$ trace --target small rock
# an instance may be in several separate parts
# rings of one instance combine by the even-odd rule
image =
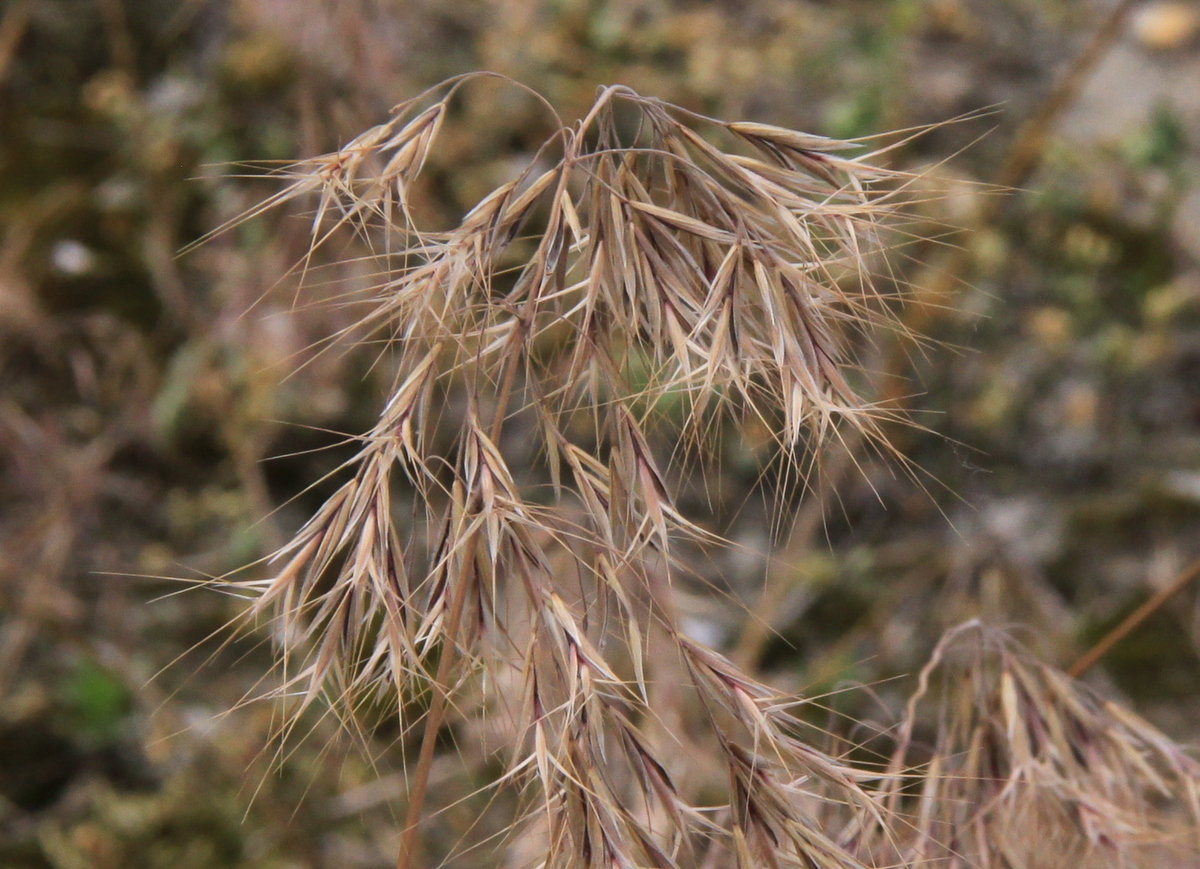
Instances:
[[[1169,51],[1188,47],[1200,32],[1200,8],[1196,4],[1179,0],[1161,0],[1161,2],[1150,2],[1135,12],[1132,21],[1132,31],[1136,40],[1143,48],[1153,51]]]
[[[50,259],[54,268],[63,274],[73,277],[84,275],[93,270],[96,265],[96,256],[91,249],[82,243],[72,239],[63,239],[55,243],[50,252]]]
[[[1189,471],[1178,470],[1166,474],[1162,482],[1164,491],[1169,494],[1188,501],[1200,503],[1200,473]]]

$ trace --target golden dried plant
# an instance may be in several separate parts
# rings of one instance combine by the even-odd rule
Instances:
[[[986,724],[1000,721],[1012,769],[1032,770],[1012,740],[1038,702],[1050,703],[1064,732],[1041,750],[1124,717],[1096,706],[1076,707],[1066,683],[1033,668],[1006,668],[998,703],[976,697],[948,728],[932,762],[911,770],[912,730],[904,730],[893,763],[867,767],[822,753],[803,737],[795,706],[683,631],[674,595],[702,553],[727,543],[677,502],[680,449],[661,449],[664,405],[685,407],[675,433],[695,453],[713,452],[726,423],[756,420],[775,433],[783,460],[797,467],[812,446],[848,425],[877,443],[886,412],[855,392],[854,336],[897,325],[873,272],[883,246],[879,225],[912,177],[874,165],[865,147],[761,124],[717,122],[618,86],[604,88],[584,119],[558,128],[521,171],[445,231],[419,227],[413,193],[467,75],[395,108],[392,118],[334,153],[291,167],[288,186],[261,207],[314,196],[313,253],[351,232],[368,245],[378,269],[359,328],[384,337],[398,365],[394,389],[346,470],[349,478],[272,560],[268,577],[239,584],[255,597],[249,616],[269,616],[282,654],[282,693],[297,698],[296,715],[322,696],[340,710],[389,696],[406,732],[420,732],[399,866],[421,866],[419,828],[439,732],[450,718],[488,718],[511,747],[499,785],[520,793],[525,816],[511,827],[534,853],[530,866],[561,867],[1001,865],[1008,856],[995,842],[1043,792],[1010,787],[1021,808],[980,816],[979,800],[993,800],[993,771],[960,755]],[[1131,724],[1097,756],[1128,777],[1112,797],[1126,814],[1145,804],[1140,787],[1167,778],[1131,757],[1164,746]],[[1061,758],[1059,796],[1094,783],[1079,776],[1080,759]],[[1179,781],[1195,788],[1194,770],[1172,753]],[[934,803],[911,813],[914,779]],[[539,456],[540,474],[513,462],[517,451]]]
[[[921,674],[919,687],[911,698],[890,769],[899,774],[913,751],[920,706],[939,693],[936,741],[923,749],[930,759],[911,775],[886,777],[887,807],[900,813],[901,778],[911,795],[909,848],[900,856],[904,866],[1017,866],[1044,869],[1055,867],[1178,867],[1194,865],[1200,856],[1200,763],[1133,712],[1100,697],[1065,674],[1032,658],[1005,636],[974,619],[946,633]],[[933,682],[941,674],[941,691]]]

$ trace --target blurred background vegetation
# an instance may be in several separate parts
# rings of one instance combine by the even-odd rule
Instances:
[[[1046,660],[1065,666],[1197,557],[1200,493],[1200,3],[1147,1],[1134,7],[1036,151],[1036,167],[1011,198],[984,187],[1112,7],[1097,0],[461,0],[4,0],[0,22],[0,866],[20,869],[391,866],[405,752],[386,723],[356,747],[316,715],[306,737],[279,743],[276,708],[241,701],[259,692],[272,661],[265,631],[231,641],[219,628],[240,611],[239,600],[161,578],[223,575],[267,553],[299,526],[330,489],[322,479],[349,455],[342,435],[369,427],[391,376],[373,347],[318,349],[356,316],[336,297],[371,280],[367,265],[347,261],[303,286],[293,267],[308,247],[305,216],[275,212],[238,225],[182,258],[176,253],[276,190],[263,164],[325,153],[383,118],[391,106],[454,73],[490,68],[537,88],[568,118],[583,114],[600,84],[616,82],[708,114],[847,138],[970,116],[930,131],[888,158],[926,176],[892,266],[917,302],[909,323],[937,340],[894,365],[916,427],[893,432],[896,446],[922,470],[915,480],[873,455],[829,455],[808,496],[789,495],[796,522],[787,541],[771,540],[762,433],[748,429],[707,483],[723,528],[742,548],[711,576],[778,632],[747,630],[745,617],[699,595],[688,606],[694,632],[788,690],[825,691],[853,682],[875,687],[833,699],[841,710],[885,727],[941,630],[973,616],[1011,627]],[[542,109],[515,90],[478,89],[459,102],[419,194],[428,222],[445,225],[522,166],[548,129]],[[1200,717],[1200,596],[1185,588],[1106,656],[1087,678],[1186,742]],[[433,792],[457,793],[489,771],[448,754],[433,773]],[[437,816],[448,832],[468,826],[479,809],[461,804]]]

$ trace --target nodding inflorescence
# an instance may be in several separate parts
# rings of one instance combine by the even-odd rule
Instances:
[[[866,147],[761,124],[719,122],[616,86],[604,88],[584,119],[558,127],[518,175],[491,192],[449,230],[418,227],[413,196],[457,92],[478,76],[454,79],[410,102],[335,153],[292,166],[286,188],[262,205],[314,198],[313,256],[330,240],[354,233],[368,245],[380,271],[359,329],[384,337],[398,364],[394,386],[346,470],[349,477],[271,561],[266,577],[240,583],[255,596],[250,613],[272,618],[283,661],[281,692],[298,698],[297,714],[319,697],[347,709],[367,697],[391,696],[404,726],[425,733],[410,784],[401,866],[419,865],[417,833],[438,730],[450,716],[492,716],[508,736],[504,782],[523,785],[524,835],[534,837],[544,867],[832,866],[952,865],[958,841],[987,854],[958,802],[987,790],[976,820],[1004,803],[1002,792],[969,787],[950,773],[964,762],[910,766],[911,724],[891,761],[869,766],[825,754],[803,737],[794,701],[782,697],[682,630],[673,592],[704,552],[727,543],[678,503],[676,453],[662,448],[664,424],[703,453],[726,420],[760,419],[789,463],[844,425],[876,441],[888,412],[860,394],[854,351],[859,335],[897,328],[888,282],[875,278],[889,214],[912,175],[874,165]],[[949,757],[976,750],[971,738],[1017,741],[1040,697],[1053,697],[1058,718],[1093,734],[1103,710],[1074,705],[1075,689],[1010,656],[1001,675],[941,744]],[[1009,743],[1010,767],[992,771],[1034,788],[1058,743]],[[1118,798],[1132,818],[1146,779],[1130,773]],[[514,429],[521,448],[538,456],[536,474],[513,463]],[[1058,823],[1119,835],[1069,810]],[[1194,770],[1168,751],[1170,774],[1195,784]],[[1125,722],[1134,754],[1154,739]],[[937,812],[916,798],[924,781],[925,794],[947,793]],[[990,714],[1025,722],[994,730],[980,723]],[[1122,744],[1111,739],[1104,762],[1120,765]],[[981,760],[961,774],[980,777]]]

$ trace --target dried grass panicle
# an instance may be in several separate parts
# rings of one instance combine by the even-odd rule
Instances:
[[[291,185],[267,204],[315,195],[314,250],[349,229],[377,250],[384,275],[361,327],[386,331],[401,363],[395,389],[349,469],[353,475],[275,558],[273,576],[253,584],[256,612],[273,612],[283,654],[286,692],[301,696],[301,709],[322,694],[349,706],[385,686],[404,701],[427,691],[465,705],[470,674],[516,670],[527,687],[512,727],[520,745],[510,775],[538,780],[549,838],[547,865],[643,865],[678,866],[717,847],[765,859],[854,866],[848,851],[785,809],[806,777],[839,791],[841,803],[879,813],[852,773],[791,738],[768,694],[717,656],[679,636],[669,593],[684,544],[715,545],[717,538],[680,513],[649,429],[660,400],[685,396],[693,435],[725,414],[782,421],[780,441],[790,451],[844,420],[872,433],[880,414],[854,394],[845,341],[891,316],[870,278],[879,218],[902,176],[843,155],[848,145],[760,124],[727,124],[688,113],[620,87],[604,88],[587,117],[558,131],[521,175],[493,192],[446,232],[416,227],[410,197],[462,78],[396,109],[393,118],[330,155],[293,167]],[[656,668],[647,658],[653,636],[670,638],[717,726],[740,728],[720,741],[734,790],[746,800],[721,822],[679,791],[645,729]],[[504,426],[516,414],[538,433],[553,494],[531,493],[518,483],[504,452]],[[469,412],[447,452],[440,408],[451,395]],[[402,519],[393,515],[397,487],[408,487],[420,509]],[[715,134],[744,151],[727,154],[709,141]]]
[[[674,617],[671,585],[685,572],[688,549],[722,541],[680,511],[672,491],[675,469],[656,454],[652,427],[664,398],[686,398],[685,430],[704,447],[721,417],[758,417],[776,429],[787,457],[844,422],[874,437],[883,412],[856,396],[847,348],[853,333],[890,322],[889,307],[871,277],[880,221],[908,177],[847,154],[847,144],[765,125],[715,122],[615,86],[603,90],[586,118],[559,129],[518,177],[498,188],[446,232],[416,227],[411,196],[455,93],[468,76],[399,106],[391,119],[337,152],[294,167],[291,185],[269,203],[314,195],[313,250],[351,230],[375,251],[383,273],[361,327],[386,334],[400,364],[393,392],[348,468],[349,479],[278,554],[270,577],[244,585],[257,596],[251,613],[271,615],[282,650],[284,687],[304,708],[323,694],[341,708],[393,691],[402,718],[421,694],[432,699],[427,711],[402,724],[425,732],[412,787],[401,865],[413,858],[436,732],[447,714],[505,714],[513,752],[503,781],[525,784],[529,836],[542,837],[539,864],[546,867],[863,866],[926,862],[926,839],[949,855],[976,834],[977,819],[1010,815],[965,815],[998,761],[1020,771],[1000,802],[1053,769],[1058,792],[1109,800],[1129,816],[1148,770],[1168,781],[1167,748],[1127,721],[1117,736],[1096,731],[1104,715],[1076,701],[1072,689],[1025,665],[1011,667],[1014,720],[1029,722],[1038,703],[1051,704],[1036,726],[1060,729],[1035,744],[1014,742],[1019,726],[988,731],[988,719],[961,718],[948,732],[943,766],[926,769],[925,789],[940,800],[909,827],[897,787],[905,769],[860,770],[803,742],[790,706],[716,653],[682,635]],[[524,437],[537,434],[547,485],[533,490],[506,458],[506,429],[517,416]],[[678,689],[695,703],[700,734],[667,725],[652,698]],[[674,760],[700,745],[724,783],[698,782]],[[1088,822],[1096,843],[1128,838],[1099,803],[1104,816]],[[977,732],[987,735],[986,758],[964,761],[955,743]],[[451,403],[466,410],[459,431],[448,433],[442,410]],[[1091,740],[1076,757],[1065,746],[1081,734]],[[520,703],[494,687],[523,685]],[[1082,793],[1084,774],[1095,777],[1096,792]]]
[[[898,812],[906,800],[914,834],[901,862],[915,867],[952,865],[1046,867],[1167,867],[1196,865],[1200,857],[1200,764],[1152,726],[1118,704],[1101,699],[1059,671],[1033,659],[1002,635],[973,620],[947,633],[920,677],[893,761],[893,772],[902,769],[915,744],[913,730],[922,703],[931,702],[935,673],[944,678],[936,745],[930,746],[932,756],[904,797],[890,778],[888,808]]]

